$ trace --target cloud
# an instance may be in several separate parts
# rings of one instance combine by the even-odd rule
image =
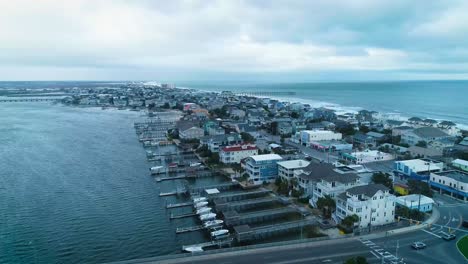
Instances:
[[[374,76],[382,76],[382,72],[399,71],[419,77],[426,75],[450,76],[450,70],[457,76],[468,71],[465,61],[468,52],[456,43],[465,43],[468,23],[464,15],[468,9],[465,2],[428,1],[423,4],[409,1],[211,1],[182,0],[178,1],[104,1],[78,0],[70,1],[48,0],[24,0],[12,1],[0,0],[0,68],[4,69],[0,79],[8,79],[14,76],[25,79],[42,76],[46,79],[129,79],[180,78],[201,75],[208,79],[212,75],[220,76],[262,74],[274,76],[297,76],[301,74],[332,76],[335,71],[337,79],[352,76],[354,72],[366,72],[372,80],[372,72],[380,72]]]

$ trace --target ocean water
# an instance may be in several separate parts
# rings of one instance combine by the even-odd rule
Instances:
[[[288,101],[309,103],[313,106],[324,106],[333,108],[341,112],[356,111],[361,109],[372,110],[384,113],[398,113],[403,119],[415,116],[440,120],[449,120],[468,128],[468,81],[398,81],[396,82],[361,82],[339,83],[260,83],[256,84],[239,82],[214,83],[188,82],[177,84],[181,86],[210,91],[222,91],[227,90],[235,92],[272,92],[272,97]],[[274,92],[291,92],[295,95],[281,96],[275,96]]]
[[[168,191],[174,187],[174,182],[157,183],[150,175],[144,149],[138,141],[132,123],[141,117],[141,113],[128,111],[104,110],[97,108],[76,108],[46,103],[1,103],[0,108],[0,263],[99,263],[156,256],[180,252],[181,245],[206,241],[204,235],[196,232],[185,235],[175,235],[176,227],[195,225],[194,219],[169,220],[169,213],[164,207],[165,203],[178,201],[176,197],[159,198],[160,191]],[[182,213],[187,207],[173,212]]]

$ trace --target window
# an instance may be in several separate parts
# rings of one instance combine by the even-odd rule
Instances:
[[[378,197],[373,197],[373,200],[376,200],[377,198]]]

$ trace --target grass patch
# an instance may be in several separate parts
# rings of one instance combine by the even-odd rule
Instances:
[[[457,247],[459,250],[467,260],[468,258],[468,235],[466,235],[457,242]]]

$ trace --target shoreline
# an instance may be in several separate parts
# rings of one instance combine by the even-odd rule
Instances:
[[[323,101],[319,101],[311,99],[290,97],[272,96],[251,96],[249,97],[264,98],[269,98],[281,102],[290,104],[295,103],[309,104],[313,108],[320,108],[322,107],[330,109],[335,110],[336,114],[341,114],[350,113],[357,114],[358,111],[363,110],[373,111],[377,112],[381,114],[394,114],[398,115],[398,119],[393,119],[391,120],[406,121],[412,117],[418,115],[407,115],[404,113],[398,111],[392,112],[386,112],[369,109],[359,106],[344,106],[337,103]],[[423,119],[431,119],[435,120],[439,122],[444,121],[451,121],[455,123],[457,128],[464,130],[468,130],[468,124],[465,124],[446,119],[434,118],[427,116],[425,117],[417,116]],[[219,94],[223,91],[210,90],[197,88],[185,87],[176,87],[176,89],[187,90],[191,90]]]

